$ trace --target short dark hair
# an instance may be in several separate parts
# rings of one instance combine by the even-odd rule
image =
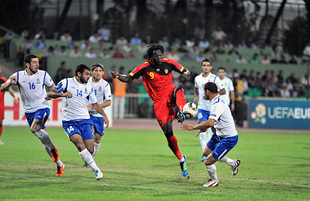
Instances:
[[[201,64],[203,64],[203,62],[209,62],[211,65],[212,67],[212,61],[210,59],[206,58],[202,60]]]
[[[224,70],[226,73],[226,68],[221,66],[221,67],[218,68],[218,72],[220,70]]]
[[[75,74],[77,77],[77,73],[80,72],[82,75],[85,70],[89,70],[90,72],[90,68],[86,65],[84,64],[80,64],[76,67]]]
[[[98,63],[94,63],[92,66],[91,72],[92,71],[94,71],[97,67],[98,69],[98,67],[102,69],[103,72],[104,70],[104,66],[102,64]]]
[[[27,54],[29,55],[26,55],[24,59],[25,61],[25,63],[29,63],[30,64],[32,59],[35,58],[39,58],[37,56],[32,54]]]
[[[204,85],[204,89],[205,91],[208,90],[213,94],[218,93],[217,85],[213,82],[209,82]]]
[[[164,47],[161,45],[157,44],[153,44],[148,46],[149,49],[147,51],[147,58],[150,59],[152,58],[153,54],[153,53],[155,50],[159,50],[163,53],[161,54],[164,54]]]

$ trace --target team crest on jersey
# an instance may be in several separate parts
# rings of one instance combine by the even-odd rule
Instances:
[[[88,92],[87,88],[86,87],[84,93],[87,94]]]
[[[165,69],[164,71],[167,75],[168,73],[168,69]]]
[[[102,87],[100,86],[98,91],[102,92],[100,91],[102,91]]]
[[[161,70],[158,68],[157,67],[156,72],[159,72]]]
[[[40,80],[41,79],[37,78],[37,83],[35,84],[40,84]]]

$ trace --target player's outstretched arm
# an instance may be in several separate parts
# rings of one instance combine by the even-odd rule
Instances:
[[[102,108],[98,103],[94,103],[93,105],[92,103],[93,108],[99,113],[103,116],[104,122],[106,125],[108,129],[109,126],[109,120],[106,114]]]
[[[211,119],[209,119],[206,121],[196,125],[184,124],[185,123],[181,124],[180,129],[183,130],[189,130],[189,131],[193,130],[208,129],[208,128],[213,126],[215,122],[215,120]]]
[[[18,103],[18,101],[17,97],[16,97],[14,92],[12,88],[10,86],[9,91],[10,95],[12,96],[15,103]]]
[[[15,76],[11,76],[9,80],[11,81],[7,82],[6,82],[2,84],[0,89],[2,92],[5,91],[9,90],[9,89],[12,85],[16,83],[17,79],[17,78],[16,74]]]
[[[71,92],[68,92],[64,93],[58,92],[55,88],[53,89],[49,92],[47,92],[47,95],[45,99],[49,100],[51,99],[55,99],[61,97],[65,97],[72,98],[72,96]]]
[[[185,82],[190,75],[190,71],[186,68],[184,68],[183,72],[180,78],[181,83],[182,82]]]
[[[111,73],[113,78],[116,78],[123,82],[129,83],[128,82],[132,80],[134,79],[129,75],[125,75],[121,74],[118,72],[116,72],[112,71]]]

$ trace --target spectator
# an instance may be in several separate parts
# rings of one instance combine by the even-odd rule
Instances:
[[[115,53],[113,54],[113,58],[124,58],[124,56],[122,52],[122,49],[121,48],[117,48]]]
[[[63,45],[59,47],[61,48],[57,51],[56,52],[56,56],[68,56],[67,49],[66,51],[66,46]]]
[[[199,23],[199,26],[195,27],[194,30],[194,34],[195,38],[199,39],[197,40],[202,40],[205,36],[205,29],[204,31],[202,23]]]
[[[289,59],[289,64],[298,64],[298,63],[297,59],[295,55],[292,55],[290,61]]]
[[[283,70],[279,70],[277,77],[279,83],[282,85],[284,81],[284,71]]]
[[[106,48],[104,49],[103,49],[99,56],[100,58],[107,59],[111,58],[111,56]]]
[[[258,54],[256,53],[255,52],[252,58],[250,58],[249,63],[254,64],[259,64],[260,62],[260,60],[258,58]]]
[[[264,58],[261,60],[261,64],[267,65],[270,64],[270,61],[268,57],[268,54],[264,54]]]
[[[277,45],[273,45],[271,50],[270,53],[271,58],[275,59],[279,59],[280,57],[280,55]]]
[[[64,32],[64,33],[60,38],[61,41],[71,42],[72,40],[72,36],[70,34],[68,30]]]
[[[281,59],[277,62],[280,64],[286,64],[289,62],[286,61],[286,57],[283,55],[281,55]]]
[[[153,44],[154,42],[152,39],[151,35],[147,34],[149,35],[146,35],[146,37],[144,41],[146,44]]]
[[[111,33],[110,29],[109,29],[107,24],[105,22],[100,29],[99,28],[98,32],[102,40],[106,41],[110,41],[110,37]]]
[[[175,38],[173,42],[172,43],[173,46],[176,47],[180,47],[180,46],[182,43],[180,39],[179,38]]]
[[[286,79],[290,79],[290,80],[292,84],[296,84],[297,82],[297,80],[295,72],[292,72],[288,78]]]
[[[136,59],[137,57],[135,53],[134,49],[131,49],[131,50],[126,57],[128,59]]]
[[[119,48],[118,47],[114,41],[109,48],[110,51],[115,51]]]
[[[203,52],[199,52],[199,53],[196,58],[196,61],[199,62],[201,62],[204,58],[205,60],[204,54],[203,56]]]
[[[306,75],[302,76],[301,81],[302,84],[306,86],[308,85],[308,78],[309,80],[310,82],[310,76],[308,77],[308,74],[304,74]]]
[[[114,101],[113,107],[114,111],[114,115],[113,115],[115,119],[119,118],[122,119],[124,118],[125,106],[125,100],[127,83],[123,82],[116,78],[114,78],[113,80],[114,92],[113,102]],[[119,73],[122,74],[124,74],[124,70],[125,70],[123,66],[122,65],[119,69]]]
[[[92,48],[92,44],[91,43],[88,39],[84,39],[81,45],[81,50],[90,50]]]
[[[243,40],[238,44],[238,48],[241,49],[247,49],[247,46],[244,40]]]
[[[47,46],[45,40],[46,42],[45,36],[44,36],[39,40],[38,40],[35,46],[37,48],[46,48]]]
[[[169,46],[168,37],[167,36],[163,36],[163,38],[159,41],[159,45],[161,45],[165,47]]]
[[[143,52],[143,53],[147,51],[147,47],[145,42],[143,40],[140,45],[137,46],[138,53],[139,51],[140,53]]]
[[[253,42],[251,48],[254,49],[259,49],[259,46],[257,42],[255,42],[257,41]]]
[[[191,49],[190,47],[190,51],[193,55],[194,54],[198,55],[200,52],[200,50],[197,45],[194,45]]]
[[[57,83],[61,81],[63,79],[67,77],[68,77],[68,70],[66,68],[66,61],[62,61],[60,64],[60,66],[57,70],[56,72],[55,83]]]
[[[265,97],[276,97],[275,91],[273,90],[272,85],[271,83],[268,83],[265,89],[264,94]]]
[[[102,40],[99,40],[99,43],[97,47],[97,50],[102,51],[104,48],[104,40],[100,39]]]
[[[97,55],[93,48],[91,48],[85,55],[86,58],[97,58]]]
[[[82,55],[80,51],[78,46],[74,46],[73,51],[72,49],[69,55],[69,56],[74,58],[81,57],[82,57]]]
[[[233,49],[235,47],[231,42],[229,39],[225,44],[224,47],[227,49]]]
[[[21,36],[25,39],[27,40],[30,36],[29,31],[26,29],[22,31]]]
[[[192,37],[188,40],[186,40],[186,46],[190,48],[194,47],[195,43],[195,37]]]
[[[193,61],[193,57],[191,56],[190,52],[185,52],[183,56],[181,58],[182,61]]]
[[[150,98],[144,98],[143,102],[138,106],[138,117],[141,118],[151,118],[152,114],[152,110],[148,103],[149,99]]]
[[[55,55],[54,48],[53,46],[49,46],[48,49],[44,50],[42,54],[42,57],[46,57],[53,56]]]
[[[98,42],[102,39],[101,38],[98,32],[96,32],[98,31],[94,32],[94,34],[89,37],[89,41],[92,43],[100,43]]]
[[[237,59],[236,57],[236,63],[241,64],[246,64],[247,62],[244,58],[242,54],[240,54],[239,54]]]
[[[135,32],[134,36],[135,37],[131,38],[130,43],[134,45],[142,44],[140,43],[143,41],[141,41],[139,32]]]
[[[218,57],[218,53],[214,52],[212,53],[213,57],[212,55],[211,60],[213,62],[222,62],[222,60]]]
[[[204,49],[204,53],[208,54],[212,54],[214,52],[214,48],[213,44],[210,44],[209,47],[208,47]]]
[[[207,38],[205,38],[199,42],[199,47],[202,48],[208,48],[210,44],[210,43]]]
[[[249,88],[255,88],[256,87],[255,78],[255,71],[253,70],[251,70],[249,75],[248,78],[248,84]]]
[[[36,35],[35,33],[34,39],[37,40],[44,38],[46,38],[46,35],[43,29],[39,29],[39,31]]]
[[[231,50],[229,50],[228,54],[231,55],[235,55],[233,56],[239,55],[239,53],[236,46],[233,46]]]
[[[180,61],[180,57],[179,56],[176,52],[174,48],[171,48],[171,50],[168,54],[167,56],[168,58],[176,61]]]
[[[133,50],[132,44],[131,43],[127,43],[124,47],[123,45],[123,48],[122,48],[125,53],[129,53],[132,49]]]
[[[219,25],[217,28],[212,34],[213,39],[217,42],[219,42],[224,41],[224,40],[226,37],[226,33],[222,31],[221,27]]]
[[[217,50],[216,51],[217,54],[221,55],[225,54],[225,50],[224,52],[222,45],[219,45]]]
[[[116,44],[122,45],[126,45],[128,42],[124,35],[122,33],[116,41]]]
[[[186,47],[186,43],[181,43],[181,45],[177,50],[177,52],[182,53],[184,53],[188,51]]]
[[[54,30],[53,35],[51,37],[52,40],[59,40],[60,39],[59,36],[59,31],[58,30]]]

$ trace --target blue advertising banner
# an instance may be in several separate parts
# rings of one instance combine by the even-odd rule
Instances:
[[[301,129],[305,130],[310,129],[310,101],[298,101],[276,100],[263,100],[251,99],[249,101],[248,120],[248,124],[249,128],[263,128],[286,129]]]

